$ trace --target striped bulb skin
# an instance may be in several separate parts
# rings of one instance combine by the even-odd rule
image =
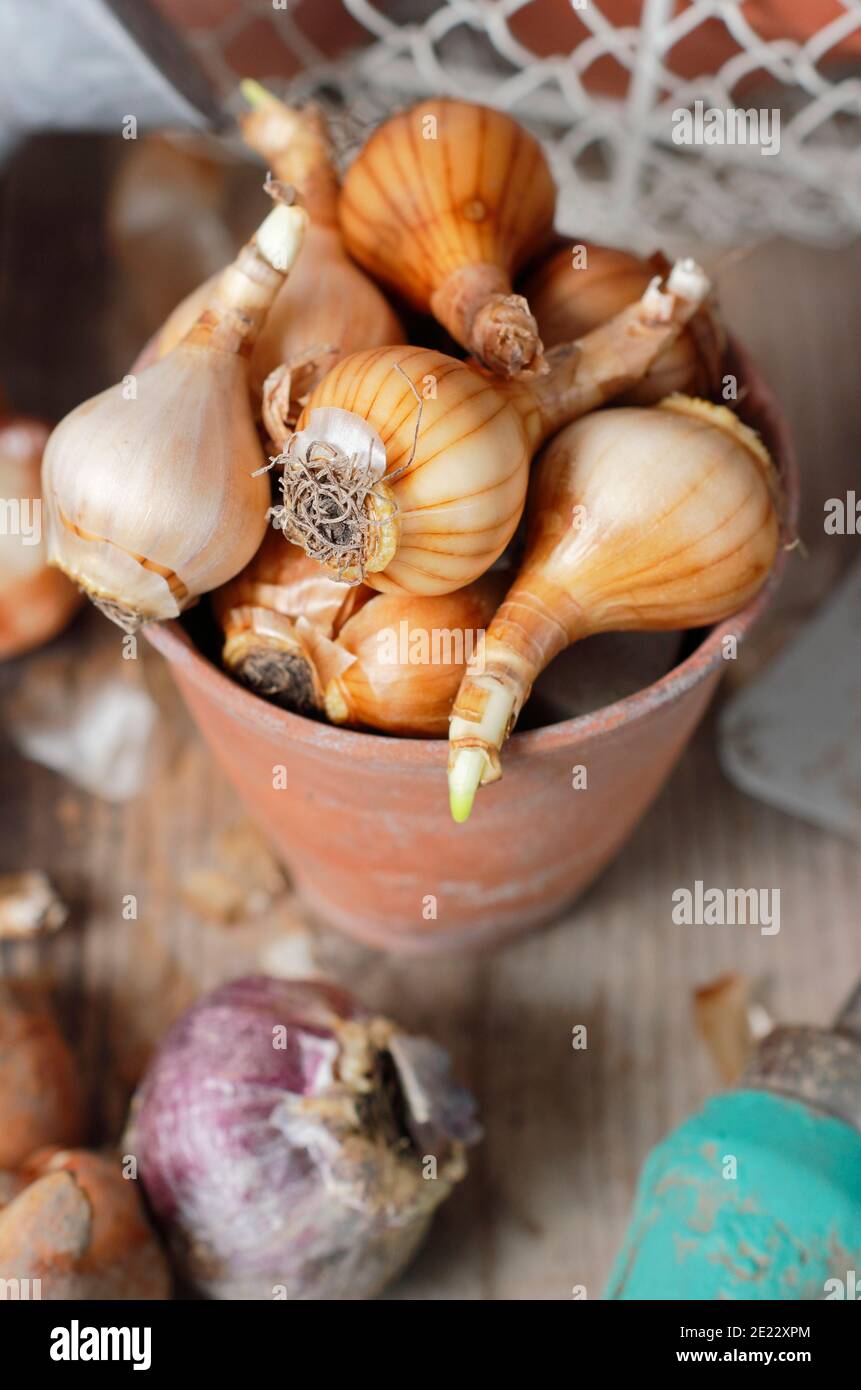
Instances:
[[[480,366],[422,346],[388,347],[353,354],[335,365],[309,395],[295,431],[287,437],[280,461],[283,503],[274,509],[275,520],[287,537],[351,583],[363,580],[376,590],[429,596],[448,593],[474,581],[492,565],[513,535],[524,506],[530,461],[542,443],[565,425],[600,406],[641,379],[662,349],[675,339],[697,311],[709,289],[708,277],[691,261],[675,264],[662,285],[657,278],[640,298],[575,342],[554,347],[543,374],[505,379]],[[277,417],[278,383],[264,395],[264,416]]]
[[[596,412],[563,429],[542,452],[534,465],[528,502],[528,538],[522,566],[487,631],[483,672],[464,676],[455,702],[450,728],[449,786],[454,819],[467,819],[477,787],[501,777],[500,752],[538,675],[559,652],[578,640],[598,632],[695,628],[725,619],[743,607],[762,587],[774,562],[780,538],[778,487],[772,463],[759,438],[725,407],[675,395],[656,408],[627,407]]]
[[[355,413],[377,431],[385,447],[388,478],[409,462],[408,468],[389,488],[397,507],[399,538],[396,554],[382,572],[365,571],[365,583],[383,593],[407,592],[426,596],[451,592],[479,577],[502,552],[516,529],[524,505],[529,463],[537,441],[537,414],[523,409],[519,397],[495,378],[433,349],[402,347],[357,353],[336,365],[312,394],[299,421],[300,430],[314,409],[334,406]],[[416,440],[418,403],[416,390],[421,398],[421,424]]]
[[[510,116],[480,105],[447,99],[432,99],[391,118],[376,130],[347,173],[338,207],[347,250],[359,263],[421,311],[433,313],[459,343],[490,368],[506,378],[543,368],[542,346],[526,301],[512,292],[512,277],[547,241],[552,230],[556,189],[540,144]]]

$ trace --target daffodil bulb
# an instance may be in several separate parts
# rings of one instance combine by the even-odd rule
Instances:
[[[638,380],[695,313],[709,288],[707,277],[692,262],[679,262],[663,284],[655,279],[640,299],[575,343],[557,347],[549,355],[549,371],[541,376],[504,381],[476,365],[421,347],[383,348],[353,355],[334,367],[312,394],[294,432],[278,427],[277,410],[263,410],[280,455],[282,500],[272,515],[287,537],[341,578],[387,592],[430,596],[447,593],[471,583],[493,564],[513,535],[524,506],[530,461],[541,443],[568,422],[596,408]],[[277,374],[264,398],[277,402],[280,388]]]
[[[357,350],[405,341],[403,327],[382,291],[346,253],[337,220],[338,181],[329,133],[323,115],[312,106],[299,110],[287,106],[255,82],[245,81],[241,89],[253,108],[239,120],[246,143],[263,157],[275,178],[296,189],[310,220],[302,255],[295,272],[280,289],[250,357],[251,390],[257,398],[268,375],[284,362],[291,365],[291,419],[298,417],[304,397],[338,359]],[[162,356],[177,344],[205,306],[215,279],[202,285],[178,305],[158,335],[157,352]]]
[[[507,576],[496,570],[453,594],[431,597],[375,593],[369,586],[347,586],[272,529],[257,555],[241,574],[211,595],[212,608],[223,633],[222,661],[228,672],[258,695],[297,713],[324,715],[333,723],[416,737],[445,737],[453,698],[466,670],[481,668],[486,628],[505,591]]]
[[[561,650],[584,637],[603,631],[695,628],[727,618],[751,600],[765,582],[774,561],[780,537],[779,488],[773,465],[759,437],[726,408],[683,396],[672,396],[655,408],[621,408],[597,412],[563,430],[546,448],[534,467],[528,508],[529,535],[522,567],[488,629],[483,671],[465,674],[454,705],[450,729],[449,789],[452,814],[457,822],[468,818],[478,786],[501,777],[500,752],[538,675]]]
[[[338,208],[347,248],[360,263],[423,312],[432,312],[454,338],[488,368],[506,379],[546,369],[537,326],[526,299],[512,291],[512,277],[545,243],[551,232],[557,192],[540,143],[507,113],[464,101],[436,97],[387,120],[375,131],[348,171]]]
[[[44,456],[43,487],[48,523],[48,558],[123,628],[131,632],[146,621],[172,618],[242,569],[260,545],[265,529],[269,490],[249,396],[248,357],[272,303],[299,252],[307,219],[303,209],[278,203],[217,283],[210,302],[183,339],[168,356],[77,407],[53,431]]]

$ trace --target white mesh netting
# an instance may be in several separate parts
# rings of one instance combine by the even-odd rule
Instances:
[[[690,237],[724,244],[779,233],[822,244],[850,239],[861,226],[861,0],[525,0],[340,0],[329,8],[345,12],[351,44],[334,58],[322,50],[301,23],[302,0],[245,0],[244,11],[267,21],[305,69],[287,84],[274,72],[271,86],[297,100],[314,95],[332,110],[345,109],[354,136],[387,111],[435,92],[492,103],[515,114],[544,139],[560,189],[558,225],[566,233],[649,248],[658,240],[669,247]],[[780,148],[772,157],[751,144],[702,144],[681,148],[673,142],[673,113],[700,100],[706,108],[780,110]],[[191,40],[226,92],[235,86],[235,74],[222,55],[223,40],[235,29],[236,16]]]

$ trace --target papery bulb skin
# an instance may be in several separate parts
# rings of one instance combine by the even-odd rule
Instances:
[[[578,243],[558,248],[525,277],[523,286],[547,349],[579,338],[612,318],[620,309],[640,298],[655,274],[664,275],[670,263],[659,253],[645,259],[624,251],[591,243]],[[674,341],[662,350],[641,381],[617,398],[619,404],[649,406],[676,392],[706,397],[716,394],[720,384],[721,364],[727,338],[712,303],[708,300]]]
[[[452,815],[457,822],[468,818],[478,786],[501,777],[500,752],[539,673],[570,644],[597,632],[691,628],[726,619],[757,595],[772,569],[780,539],[780,488],[771,460],[759,437],[724,406],[675,395],[656,407],[602,410],[573,423],[549,442],[533,468],[528,506],[528,537],[522,566],[488,629],[483,672],[464,676],[454,705],[450,727],[449,787]]]
[[[368,585],[346,586],[275,530],[271,529],[257,555],[240,575],[212,595],[212,608],[224,635],[222,662],[231,675],[262,697],[300,714],[324,713],[330,722],[414,737],[444,737],[447,731],[451,705],[466,666],[476,667],[481,663],[485,630],[503,594],[507,577],[497,570],[452,594],[432,597],[376,593]]]
[[[240,574],[212,594],[212,609],[224,636],[222,660],[229,673],[259,695],[298,713],[306,713],[323,707],[323,686],[316,670],[315,639],[333,639],[350,616],[374,594],[365,585],[349,586],[338,582],[331,573],[285,539],[281,532],[270,527],[258,552]]]
[[[11,1281],[38,1281],[39,1296],[43,1299],[67,1298],[71,1292],[74,1265],[85,1256],[92,1232],[93,1214],[88,1197],[70,1174],[49,1174],[31,1183],[19,1174],[2,1173],[0,1185],[0,1280]]]
[[[744,606],[758,591],[773,565],[779,541],[780,524],[773,491],[773,468],[763,445],[728,409],[676,395],[656,409],[623,408],[599,412],[565,429],[546,447],[535,470],[529,505],[529,540],[518,585],[562,590],[567,596],[568,630],[578,637],[588,632],[698,627],[720,620]]]
[[[168,1236],[177,1265],[196,1291],[217,1299],[358,1300],[372,1297],[402,1270],[420,1244],[433,1212],[465,1171],[464,1146],[478,1138],[471,1099],[448,1081],[446,1055],[434,1044],[402,1034],[392,1023],[369,1015],[344,992],[328,984],[251,977],[230,983],[199,1001],[169,1032],[136,1094],[124,1149],[138,1158],[140,1176],[156,1218]]]
[[[193,345],[180,345],[170,357],[152,365],[138,376],[131,396],[128,384],[119,383],[73,410],[53,432],[45,454],[43,473],[50,559],[96,602],[131,613],[130,622],[175,618],[201,594],[227,581],[251,558],[265,534],[269,487],[267,477],[252,474],[265,463],[249,410],[246,363],[233,353],[211,353]],[[156,462],[136,468],[143,441],[158,441]],[[154,470],[159,476],[158,506],[153,505]],[[87,468],[80,468],[81,448],[86,448]]]
[[[308,392],[333,364],[353,351],[405,342],[403,326],[381,290],[345,255],[339,229],[311,221],[302,254],[291,277],[280,290],[249,360],[251,395],[259,398],[265,379],[282,363],[291,363],[311,353],[313,359],[301,372],[294,395]],[[178,304],[157,337],[156,353],[160,357],[171,351],[187,332],[207,302],[218,279],[216,275]]]
[[[513,274],[549,239],[555,207],[555,186],[539,143],[508,115],[484,106],[437,97],[389,119],[375,131],[346,174],[339,205],[340,221],[348,251],[377,278],[392,286],[419,310],[433,313],[459,343],[497,374],[510,377],[543,369],[542,346],[528,303],[512,291]]]
[[[49,527],[49,558],[128,632],[151,620],[175,618],[204,593],[226,582],[250,560],[264,536],[269,489],[249,398],[247,357],[278,291],[300,251],[308,217],[302,209],[278,203],[219,279],[211,302],[171,354],[80,405],[52,432],[43,461],[43,487]]]
[[[287,541],[279,531],[270,526],[259,549],[246,567],[226,585],[212,595],[213,605],[219,617],[238,607],[264,606],[272,611],[293,618],[304,617],[327,636],[333,636],[363,599],[369,598],[370,594],[338,582],[329,571],[312,560],[298,547]]]
[[[81,604],[81,596],[66,577],[49,566],[42,514],[41,465],[43,452],[51,430],[43,422],[25,417],[0,417],[0,497],[7,510],[18,507],[18,525],[7,523],[0,534],[0,661],[20,655],[50,640],[65,628]]]

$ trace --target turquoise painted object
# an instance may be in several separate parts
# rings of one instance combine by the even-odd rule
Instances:
[[[861,1289],[861,1134],[842,1121],[817,1114],[802,1103],[759,1091],[737,1090],[718,1097],[666,1139],[650,1155],[641,1175],[633,1218],[610,1279],[606,1298],[622,1300],[818,1300],[841,1297],[841,1288],[853,1299]]]

